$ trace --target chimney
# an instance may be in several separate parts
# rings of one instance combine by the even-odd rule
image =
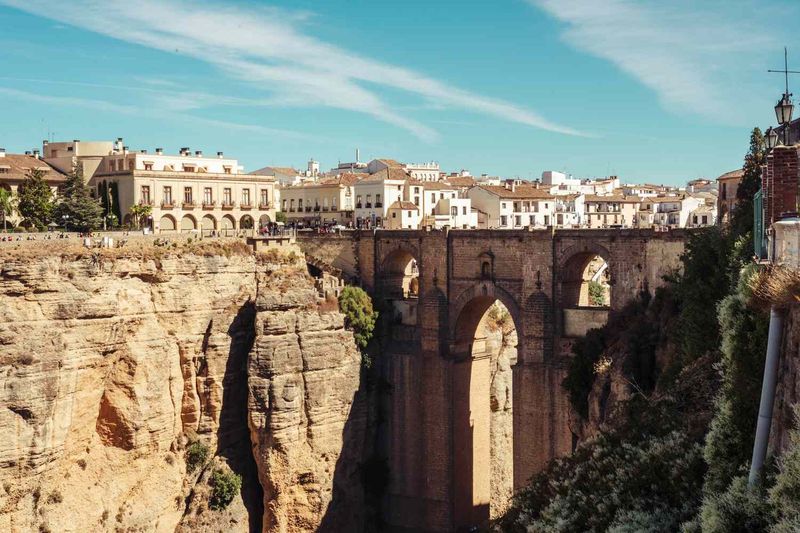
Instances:
[[[200,157],[204,156],[203,155],[203,152],[201,150],[197,150],[196,152],[195,150],[195,156]]]
[[[217,157],[220,159],[222,159],[224,155],[225,154],[221,151],[218,151],[217,153]]]
[[[128,154],[129,150],[129,147],[127,146],[123,146],[123,154]]]
[[[140,149],[140,153],[145,154],[149,153],[148,152],[146,149],[142,149],[141,151]]]
[[[0,158],[4,158],[6,154],[6,152],[5,148],[0,148]]]
[[[188,147],[182,147],[180,150],[180,155],[183,156],[187,156],[190,152],[190,148]]]
[[[31,151],[25,151],[25,155],[29,156],[31,155]]]
[[[40,152],[37,148],[37,150],[33,150],[33,156],[38,159],[40,158]]]
[[[119,136],[114,144],[116,152],[117,151],[123,151],[123,138]]]
[[[75,143],[79,143],[80,141],[80,139],[73,139],[73,141],[71,142]]]
[[[157,155],[163,155],[163,148],[159,148],[161,147],[157,148],[156,147],[155,151]]]
[[[50,142],[46,139],[42,141],[43,148],[44,147],[46,147],[49,143]]]
[[[356,150],[356,163],[360,162],[360,151],[357,147]]]

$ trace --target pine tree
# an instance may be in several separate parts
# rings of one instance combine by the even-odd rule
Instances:
[[[96,230],[102,225],[103,215],[103,209],[99,202],[90,195],[89,189],[84,180],[81,166],[76,166],[68,177],[65,187],[62,202],[56,207],[56,218],[64,221],[64,225],[67,230],[85,232]]]
[[[15,199],[12,192],[8,189],[4,188],[0,188],[0,215],[3,219],[3,231],[7,231],[7,217],[12,214],[13,214]]]
[[[35,227],[40,230],[45,228],[52,219],[54,210],[54,197],[49,185],[44,180],[45,172],[38,169],[32,169],[28,174],[24,181],[20,186],[18,190],[18,203],[17,210],[23,218],[23,224],[27,226]]]
[[[755,193],[760,189],[761,179],[761,166],[765,164],[766,158],[766,150],[764,137],[760,129],[756,126],[751,133],[749,150],[744,159],[743,176],[737,190],[737,203],[731,215],[731,227],[734,239],[752,231],[754,218],[753,201]]]

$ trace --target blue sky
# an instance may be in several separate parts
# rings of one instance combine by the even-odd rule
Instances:
[[[238,157],[248,171],[267,165],[303,167],[309,157],[317,158],[325,169],[351,159],[357,146],[364,159],[382,156],[411,162],[437,160],[446,171],[467,168],[473,173],[534,178],[549,168],[583,176],[619,175],[623,180],[679,184],[698,176],[714,177],[740,165],[752,126],[768,127],[774,120],[772,107],[782,92],[784,79],[765,70],[782,66],[782,46],[790,46],[790,67],[800,67],[800,51],[786,21],[798,19],[800,2],[759,0],[670,0],[496,0],[492,2],[421,1],[381,2],[359,0],[236,2],[0,0],[0,45],[4,51],[0,90],[0,145],[13,152],[36,148],[48,134],[57,140],[110,140],[122,135],[132,149],[163,147],[170,153],[184,146]]]

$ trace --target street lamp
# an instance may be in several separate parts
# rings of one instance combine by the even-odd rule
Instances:
[[[779,124],[783,126],[783,141],[784,145],[788,145],[789,124],[791,121],[793,109],[793,105],[791,99],[791,93],[786,92],[783,96],[781,100],[779,100],[774,109],[775,109],[776,117]]]
[[[778,135],[776,131],[770,126],[765,132],[765,136],[766,148],[771,151],[777,144],[778,140]]]

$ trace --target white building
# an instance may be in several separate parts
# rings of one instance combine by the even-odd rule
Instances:
[[[388,229],[418,229],[420,225],[420,211],[417,206],[410,202],[397,200],[387,207],[387,213],[384,227]]]
[[[404,190],[408,176],[405,171],[399,168],[387,168],[357,182],[353,186],[353,191],[355,195],[355,222],[358,227],[366,225],[372,227],[383,225],[389,206],[395,202],[403,200]]]
[[[455,229],[477,229],[478,225],[478,213],[472,207],[470,198],[464,198],[449,197],[438,200],[432,214],[425,217],[425,221],[430,221],[435,228],[440,229],[446,226]]]
[[[701,206],[705,204],[705,200],[701,198],[683,195],[674,195],[672,196],[662,196],[643,199],[639,209],[638,220],[639,227],[658,227],[685,228],[689,223],[691,213]]]
[[[413,179],[428,182],[434,182],[439,180],[441,172],[438,162],[433,161],[426,163],[414,163],[404,164],[403,167]]]
[[[511,185],[502,186],[478,185],[470,189],[467,194],[472,201],[473,207],[485,215],[487,227],[504,229],[523,228],[528,226],[545,227],[553,224],[555,209],[555,199],[547,190],[528,185]]]
[[[569,194],[565,195],[554,195],[555,213],[555,218],[554,225],[558,227],[569,227],[580,226],[584,223],[585,213],[585,195],[581,194]]]

